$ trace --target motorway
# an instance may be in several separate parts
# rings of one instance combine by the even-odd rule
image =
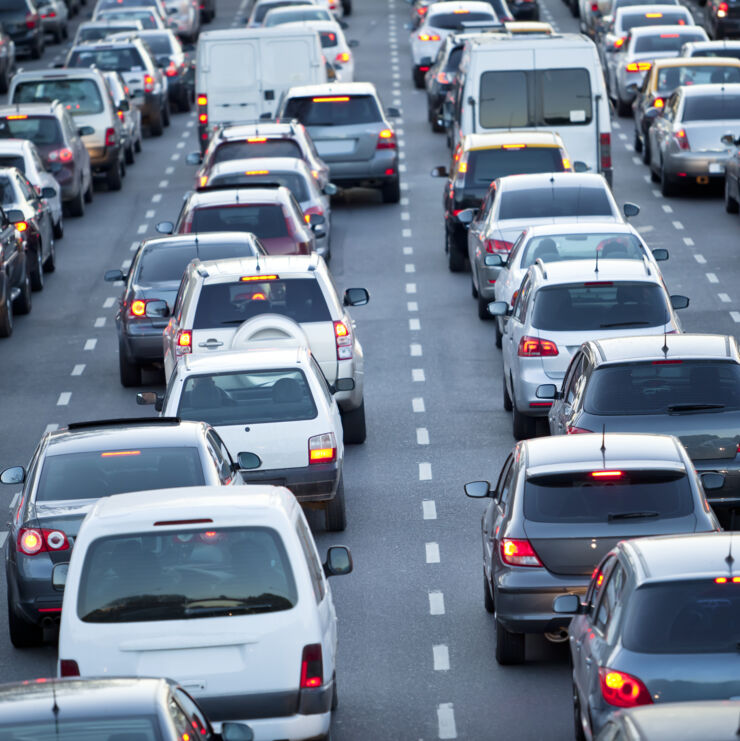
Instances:
[[[400,106],[404,116],[397,126],[403,166],[401,204],[388,207],[372,192],[355,191],[335,200],[331,268],[339,287],[366,286],[373,295],[369,306],[353,310],[366,357],[367,443],[347,449],[345,467],[348,522],[346,533],[329,535],[316,528],[319,551],[338,541],[352,547],[355,574],[332,582],[339,620],[339,706],[333,725],[333,741],[463,739],[572,739],[570,684],[566,647],[528,638],[528,662],[521,667],[500,668],[494,660],[494,622],[483,606],[479,520],[483,505],[464,498],[462,483],[482,477],[493,481],[512,443],[510,416],[502,408],[501,363],[491,324],[478,320],[467,274],[449,274],[444,260],[440,181],[429,177],[431,167],[449,163],[443,136],[430,133],[423,92],[412,89],[407,38],[408,5],[402,0],[355,0],[347,38],[361,41],[356,53],[356,79],[375,82],[386,105]],[[193,169],[184,163],[185,153],[197,149],[195,115],[176,114],[162,139],[147,139],[119,194],[98,190],[83,219],[65,219],[65,237],[57,246],[57,269],[34,299],[32,314],[17,319],[14,337],[0,342],[1,467],[27,462],[43,430],[78,420],[140,415],[134,392],[119,385],[114,314],[119,289],[103,282],[103,270],[128,265],[138,239],[154,235],[155,222],[176,217],[185,191],[193,184]],[[632,121],[620,118],[613,123],[614,189],[618,202],[635,201],[643,210],[634,222],[651,246],[669,248],[671,261],[661,264],[670,292],[690,295],[691,307],[680,314],[685,330],[737,333],[740,321],[736,251],[738,218],[725,213],[718,193],[697,193],[674,199],[663,198],[632,150]],[[56,647],[20,651],[10,647],[4,609],[0,614],[0,675],[5,682],[54,674]],[[544,0],[542,15],[563,31],[577,31],[577,23],[560,0]],[[220,0],[213,29],[237,23],[238,0]],[[53,63],[62,50],[49,46],[42,62],[20,64],[33,68]],[[145,373],[146,388],[161,388],[161,377]],[[14,487],[2,488],[0,508],[9,503]]]

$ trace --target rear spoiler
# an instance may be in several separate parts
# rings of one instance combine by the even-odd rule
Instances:
[[[227,190],[254,189],[263,189],[284,187],[281,183],[273,182],[252,182],[254,183],[224,184],[219,184],[200,187],[196,188],[198,192],[203,192]]]

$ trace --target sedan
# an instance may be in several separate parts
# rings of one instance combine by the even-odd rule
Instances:
[[[2,209],[0,209],[0,337],[9,337],[12,333],[14,324],[13,319],[15,314],[26,314],[30,312],[32,304],[30,270],[25,240]]]
[[[165,5],[167,13],[167,18],[174,32],[184,40],[186,40],[190,43],[196,43],[201,27],[201,16],[199,4],[194,0],[167,0]]]
[[[163,71],[167,79],[167,87],[170,105],[184,112],[189,112],[194,98],[195,83],[194,78],[194,69],[195,63],[192,53],[192,47],[183,45],[172,30],[145,30],[136,34],[140,39],[145,42],[152,52],[158,65]]]

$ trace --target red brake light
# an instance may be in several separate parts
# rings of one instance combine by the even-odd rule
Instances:
[[[146,93],[154,93],[154,87],[155,83],[154,79],[151,74],[146,74],[143,79],[144,91]]]
[[[307,644],[303,650],[301,666],[300,685],[300,689],[308,689],[321,687],[323,680],[323,665],[321,644]]]
[[[422,41],[440,41],[440,36],[437,34],[431,34],[423,33],[418,35],[418,39]]]
[[[15,227],[17,231],[22,232],[26,231],[28,227],[28,223],[25,221],[21,221],[14,223],[13,227]]]
[[[591,433],[592,431],[588,429],[575,426],[570,426],[566,428],[566,434],[576,434]]]
[[[308,441],[309,464],[328,463],[332,462],[336,460],[337,448],[334,433],[330,432],[310,437]]]
[[[208,100],[207,95],[201,94],[197,96],[198,114],[198,118],[199,124],[204,125],[208,125],[208,119],[207,106]],[[205,134],[203,138],[206,138]]]
[[[500,552],[501,560],[506,564],[515,566],[536,567],[542,567],[542,563],[528,540],[504,538],[501,542],[500,547]]]
[[[353,342],[350,330],[343,321],[335,321],[334,325],[337,353],[337,360],[350,359],[353,357]]]
[[[610,705],[627,708],[643,705],[652,704],[653,700],[643,682],[637,678],[627,673],[613,670],[603,666],[599,671],[600,685],[603,698]]]
[[[208,100],[206,95],[198,95],[197,98],[197,104],[203,106],[207,105]]]
[[[518,348],[518,355],[521,357],[546,357],[557,356],[559,352],[556,344],[552,341],[535,337],[525,336],[520,341]]]
[[[606,470],[602,471],[595,471],[590,473],[593,478],[604,479],[611,479],[620,478],[623,476],[623,472],[618,470]]]
[[[685,151],[690,149],[689,143],[685,129],[681,129],[675,133],[674,137],[680,149]]]
[[[614,47],[615,49],[619,49],[623,46],[625,42],[627,37],[621,37],[614,40]]]
[[[116,145],[116,134],[114,128],[107,128],[105,136],[105,147],[111,147]]]
[[[601,170],[607,170],[612,167],[611,152],[611,140],[610,133],[602,133],[600,136],[600,150]]]
[[[124,115],[123,111],[118,110],[117,113],[119,120],[123,121],[124,117]]]
[[[593,2],[591,5],[591,10],[594,14],[595,13],[599,11],[599,8],[598,3]]]
[[[192,332],[188,330],[179,330],[176,336],[176,355],[192,354]]]
[[[316,97],[312,98],[312,102],[350,102],[350,96],[332,96],[330,97]]]
[[[80,671],[76,660],[60,659],[59,666],[61,677],[71,677],[80,676]]]
[[[653,105],[656,108],[663,108],[665,104],[665,102],[663,98],[658,97],[654,100]]]
[[[350,61],[351,57],[350,53],[346,52],[342,52],[337,54],[335,58],[335,62],[342,63],[346,63]]]
[[[728,2],[721,2],[718,7],[717,12],[717,17],[723,18],[727,15],[728,9]]]
[[[396,149],[397,147],[395,133],[390,129],[384,129],[378,133],[378,140],[376,145],[376,149]]]
[[[34,29],[39,21],[39,17],[38,14],[28,12],[25,17],[25,24],[28,29]]]
[[[177,67],[174,63],[174,61],[170,61],[169,65],[166,67],[165,72],[166,76],[173,77],[177,75],[178,71]]]
[[[486,239],[486,252],[490,254],[497,253],[506,253],[510,252],[513,246],[513,243],[505,240],[493,239]]]
[[[42,552],[47,552],[68,550],[70,545],[66,535],[63,531],[55,529],[21,528],[19,531],[17,541],[17,551],[32,556]]]

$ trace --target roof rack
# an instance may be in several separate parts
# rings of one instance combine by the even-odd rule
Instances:
[[[177,417],[141,417],[137,418],[122,418],[69,423],[66,430],[73,430],[122,425],[132,425],[167,424],[169,425],[180,424],[181,420]]]

